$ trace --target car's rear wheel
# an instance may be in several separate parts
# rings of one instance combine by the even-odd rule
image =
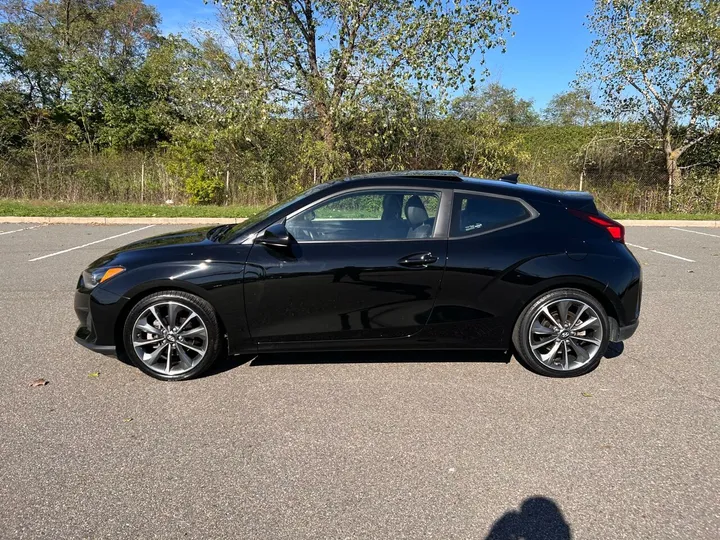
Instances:
[[[607,347],[609,339],[609,324],[608,317],[602,305],[591,295],[581,290],[568,288],[553,290],[541,296],[527,306],[516,323],[513,334],[513,343],[517,354],[527,366],[538,373],[554,377],[571,377],[588,373],[597,367]]]
[[[188,379],[199,375],[210,367],[217,359],[221,351],[220,343],[221,339],[218,321],[212,306],[206,301],[198,296],[181,291],[162,291],[149,295],[138,302],[129,313],[124,325],[123,338],[126,353],[138,368],[155,378],[168,381]]]

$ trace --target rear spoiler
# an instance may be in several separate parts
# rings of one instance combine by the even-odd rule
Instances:
[[[589,192],[567,191],[559,191],[559,201],[567,208],[571,210],[576,210],[597,215],[599,212],[595,204],[593,196]]]

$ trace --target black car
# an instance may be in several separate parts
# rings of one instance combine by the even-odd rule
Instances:
[[[589,193],[552,190],[519,184],[513,176],[498,180],[470,179],[452,171],[416,171],[356,176],[319,185],[262,212],[240,224],[190,230],[145,239],[116,250],[94,262],[79,278],[74,306],[81,323],[74,339],[92,350],[108,354],[124,353],[145,373],[162,380],[181,380],[199,375],[224,354],[299,351],[425,349],[483,349],[513,352],[529,368],[547,376],[564,377],[584,374],[596,368],[609,343],[628,339],[637,328],[641,301],[641,267],[624,244],[624,227],[598,211]]]

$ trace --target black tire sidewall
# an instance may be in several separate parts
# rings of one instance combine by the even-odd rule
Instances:
[[[558,378],[566,378],[579,376],[593,371],[600,363],[609,343],[609,318],[601,303],[593,296],[586,292],[579,289],[569,288],[561,288],[544,293],[531,302],[522,312],[515,325],[512,338],[514,348],[519,360],[531,370],[542,375]],[[594,358],[582,367],[568,371],[554,370],[546,366],[536,359],[530,348],[529,335],[530,325],[540,307],[547,302],[564,298],[579,300],[591,306],[599,316],[602,327],[603,337],[599,348]]]
[[[221,338],[219,324],[212,306],[205,300],[195,295],[182,291],[162,291],[147,295],[136,303],[130,311],[124,323],[122,335],[125,353],[135,366],[145,373],[157,379],[165,381],[177,381],[195,378],[212,366],[220,355],[221,347]],[[149,368],[138,356],[135,352],[132,341],[134,323],[138,316],[148,307],[156,303],[169,300],[173,300],[188,305],[200,316],[208,331],[208,348],[204,357],[199,364],[192,369],[184,373],[176,375],[165,375]]]

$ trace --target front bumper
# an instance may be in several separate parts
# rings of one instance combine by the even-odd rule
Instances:
[[[74,339],[77,343],[94,352],[109,356],[117,356],[116,345],[99,345],[88,339],[90,337],[87,328],[81,325],[78,328],[75,334]]]
[[[77,343],[97,353],[116,356],[117,352],[117,345],[115,341],[115,333],[117,317],[126,301],[124,297],[119,296],[99,288],[89,290],[81,287],[76,290],[74,301],[74,309],[80,323],[75,333],[74,338]]]

